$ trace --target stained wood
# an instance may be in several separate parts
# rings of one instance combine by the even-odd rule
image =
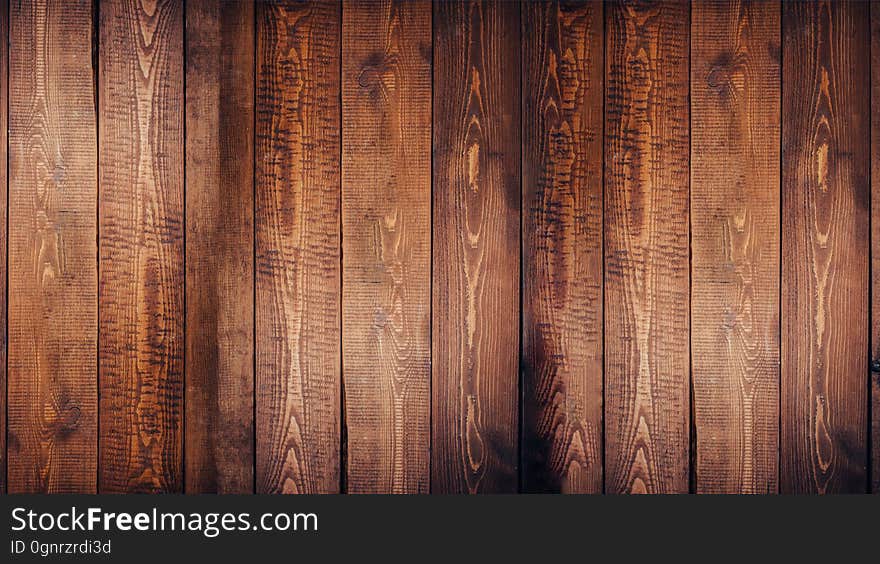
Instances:
[[[555,2],[523,4],[523,201],[522,205],[523,269],[523,429],[522,466],[524,490],[537,492],[602,493],[603,484],[602,436],[603,334],[602,146],[603,134],[603,6],[601,2]]]
[[[520,199],[520,17],[518,4],[496,1],[434,3],[433,203],[432,464],[432,491],[439,493],[516,492],[518,477],[518,402]]]
[[[872,425],[870,433],[871,441],[871,472],[871,492],[880,494],[880,3],[871,2],[870,9],[871,33],[870,43],[871,63],[871,228],[871,370],[870,376],[871,386],[871,407]]]
[[[254,367],[253,363],[254,305],[253,169],[254,113],[254,4],[230,0],[202,0],[186,3],[186,305],[186,351],[185,484],[187,493],[251,493],[254,487]]]
[[[340,9],[337,3],[289,1],[257,5],[256,180],[256,453],[257,491],[261,493],[333,493],[340,489],[340,156]]]
[[[32,2],[13,1],[10,7],[9,190],[9,324],[8,347],[9,491],[31,493],[93,493],[96,486],[97,414],[97,290],[96,257],[97,152],[93,73],[91,65],[92,14],[90,1],[36,0]]]
[[[8,100],[8,40],[2,40],[8,37],[8,19],[9,11],[8,0],[0,0],[0,100]],[[0,416],[0,494],[7,493],[7,469],[8,463],[7,444],[7,415],[8,417],[7,393],[0,393],[0,414],[5,412],[6,416]],[[5,337],[7,334],[7,274],[6,261],[0,261],[0,330]],[[0,197],[0,252],[6,257],[7,249],[7,201]],[[0,390],[7,390],[7,338],[0,339]],[[7,136],[0,135],[0,185],[7,186],[7,167],[1,164],[7,162]],[[0,132],[7,131],[7,104],[0,104]]]
[[[181,2],[170,0],[147,6],[135,0],[107,0],[100,4],[99,98],[99,257],[99,331],[100,431],[99,490],[104,493],[129,492],[173,492],[182,490],[182,442],[184,318],[183,115],[183,14]]]
[[[342,46],[342,119],[343,135],[342,166],[343,292],[342,297],[343,355],[347,441],[347,491],[354,493],[427,493],[429,484],[430,440],[431,184],[431,3],[426,1],[350,0],[343,3]]]
[[[817,2],[813,3],[783,3],[782,204],[782,314],[781,492],[788,493],[866,492],[867,387],[865,380],[868,351],[869,163],[869,59],[864,52],[869,43],[868,3]]]
[[[693,399],[696,434],[696,490],[700,493],[775,493],[778,488],[780,195],[779,163],[780,151],[780,6],[778,2],[721,0],[692,4],[691,75],[691,215],[692,237],[691,283]]]
[[[676,493],[689,491],[689,401],[688,142],[688,5],[682,1],[626,2],[606,6],[605,189],[605,397],[606,491],[610,493]]]

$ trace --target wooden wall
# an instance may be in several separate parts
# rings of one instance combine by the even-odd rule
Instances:
[[[828,493],[880,491],[880,220],[880,72],[880,3],[751,0],[501,1],[357,0],[327,1],[133,0],[0,0],[0,178],[8,196],[0,199],[0,328],[7,337],[0,352],[2,489],[11,492],[392,493]]]

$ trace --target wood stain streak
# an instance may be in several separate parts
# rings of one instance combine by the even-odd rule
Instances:
[[[605,282],[605,397],[606,491],[620,493],[676,493],[688,491],[689,420],[688,155],[688,4],[675,1],[629,1],[606,6],[605,192],[604,220],[606,243]]]
[[[434,150],[433,297],[432,491],[445,493],[514,492],[517,487],[517,385],[519,338],[519,216],[520,206],[519,5],[497,1],[434,3]]]
[[[340,170],[340,59],[340,7],[337,3],[284,1],[257,4],[256,176],[256,477],[258,493],[335,493],[340,487]]]
[[[872,0],[870,7],[871,34],[870,39],[871,67],[871,203],[871,317],[870,368],[869,372],[871,396],[871,458],[871,493],[880,494],[880,3]]]
[[[145,3],[135,0],[106,0],[100,6],[99,141],[100,176],[99,211],[100,303],[99,326],[100,435],[99,489],[102,493],[179,492],[183,487],[182,467],[184,246],[183,189],[183,4],[173,0]]]
[[[7,493],[7,479],[9,458],[7,448],[8,388],[7,369],[7,260],[0,260],[0,333],[0,381],[0,414],[7,414],[0,417],[0,494]],[[8,23],[9,7],[8,0],[0,0],[0,100],[8,100]],[[7,228],[7,198],[0,197],[0,247],[1,256],[7,256]],[[7,135],[0,134],[0,185],[8,187],[7,180]],[[0,102],[0,132],[6,132],[8,124],[8,104]]]
[[[523,306],[524,372],[523,395],[524,432],[522,452],[525,491],[537,492],[601,493],[603,480],[602,409],[603,354],[602,347],[602,212],[603,4],[599,2],[555,2],[523,4],[523,124]]]
[[[422,1],[360,0],[343,3],[343,274],[343,365],[345,369],[345,412],[348,435],[347,486],[350,493],[428,493],[430,446],[431,120],[431,3]]]
[[[864,492],[866,488],[866,454],[867,410],[864,359],[868,358],[868,292],[869,136],[869,67],[861,48],[869,43],[869,18],[867,3],[816,2],[783,4],[783,69],[782,138],[783,218],[782,321],[781,492],[788,493]]]

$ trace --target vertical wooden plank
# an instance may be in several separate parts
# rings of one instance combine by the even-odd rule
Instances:
[[[670,0],[651,2],[626,1],[606,7],[605,215],[606,259],[605,269],[606,491],[617,493],[687,493],[689,484],[689,344],[688,185],[689,156],[688,57],[688,3]]]
[[[185,479],[187,493],[248,493],[253,491],[254,421],[253,318],[253,264],[254,3],[231,0],[195,0],[186,3],[186,327]]]
[[[353,493],[427,493],[429,482],[430,432],[431,145],[431,4],[427,1],[373,0],[348,0],[343,4],[342,47],[343,81],[342,87],[343,145],[342,159],[343,297],[342,305],[343,355],[347,441],[347,490]]]
[[[90,0],[67,2],[56,0],[13,0],[10,7],[9,234],[9,346],[8,371],[9,459],[8,476],[10,492],[39,493],[94,493],[96,484],[97,416],[97,261],[96,257],[97,153],[95,98],[91,51],[92,35],[92,8]]]
[[[866,361],[868,357],[869,185],[869,60],[864,51],[869,45],[869,5],[860,2],[783,3],[782,191],[783,199],[781,470],[781,490],[785,493],[866,492],[866,454],[867,410]]]
[[[691,109],[692,341],[693,399],[696,434],[696,486],[699,493],[776,493],[778,485],[779,366],[780,114],[780,4],[772,1],[711,0],[692,4],[691,77]]]
[[[8,339],[6,323],[7,313],[7,277],[6,260],[0,260],[0,330],[3,338],[0,344],[0,412],[0,494],[7,493],[7,467],[8,463],[7,446],[7,343]],[[8,0],[0,0],[0,100],[8,101],[8,23],[9,7]],[[7,169],[7,135],[2,134],[7,131],[7,103],[0,102],[0,186],[6,188],[8,198]],[[7,198],[0,197],[0,251],[3,257],[7,257]]]
[[[523,293],[523,484],[526,491],[542,492],[601,493],[603,486],[602,436],[603,336],[603,251],[602,228],[603,185],[603,3],[595,1],[583,2],[556,1],[523,4]]]
[[[173,492],[182,490],[182,426],[184,321],[183,114],[183,3],[169,0],[147,6],[136,0],[105,0],[100,4],[99,143],[100,188],[99,193],[99,326],[100,432],[99,489],[104,493],[129,492]]]
[[[433,234],[432,491],[440,493],[515,492],[518,480],[518,384],[520,253],[520,16],[517,2],[477,1],[434,3]]]
[[[339,263],[340,199],[340,6],[333,2],[282,1],[257,5],[256,192],[256,269],[257,490],[261,493],[333,493],[340,489],[340,267]]]
[[[872,418],[870,474],[872,479],[871,489],[872,493],[880,493],[880,2],[872,1],[870,6],[871,38],[871,131],[871,284],[871,414]]]

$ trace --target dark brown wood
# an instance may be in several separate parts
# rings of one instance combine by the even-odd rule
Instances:
[[[251,493],[254,487],[254,367],[253,363],[254,301],[253,171],[254,159],[254,3],[234,0],[197,0],[186,2],[186,323],[185,488],[188,493]]]
[[[340,488],[340,117],[340,6],[334,2],[282,2],[257,4],[256,181],[256,453],[257,491],[261,493],[336,493]]]
[[[782,314],[781,492],[788,493],[866,492],[867,391],[869,263],[870,243],[869,220],[870,67],[865,51],[869,43],[869,5],[862,2],[820,2],[783,4],[782,203]]]
[[[433,191],[434,195],[433,245],[432,491],[439,493],[515,492],[518,486],[518,384],[520,252],[520,14],[517,2],[478,1],[434,3]]]
[[[602,399],[603,373],[603,249],[602,228],[603,182],[603,3],[595,1],[583,2],[554,1],[523,4],[523,202],[522,207],[523,267],[523,427],[522,466],[524,490],[535,492],[601,493],[603,488]]]
[[[871,366],[870,372],[871,390],[871,465],[871,493],[880,493],[880,2],[872,1],[870,7],[871,35],[870,39],[871,67],[871,223],[872,230],[871,235]]]
[[[0,261],[0,329],[3,337],[0,341],[0,414],[7,414],[7,416],[0,416],[0,494],[7,493],[7,469],[8,465],[7,442],[7,420],[8,413],[7,396],[7,298],[7,274],[6,261]],[[8,0],[0,0],[0,100],[8,100],[8,25],[9,7]],[[0,197],[0,253],[7,257],[7,200]],[[0,186],[7,187],[7,135],[0,134]],[[7,131],[8,115],[7,117],[8,104],[0,103],[0,132]]]
[[[778,489],[780,194],[779,158],[780,154],[780,4],[774,1],[711,0],[692,4],[691,75],[691,282],[693,399],[696,436],[696,491],[700,493],[775,493]]]
[[[96,485],[97,416],[97,281],[96,262],[97,148],[93,74],[91,66],[92,12],[90,1],[35,0],[31,2],[13,1],[10,7],[9,176],[9,268],[8,403],[9,444],[8,491],[19,493],[94,493]]]
[[[427,1],[373,0],[348,0],[343,4],[342,83],[343,141],[342,164],[343,294],[342,298],[343,354],[347,440],[347,490],[353,493],[427,493],[429,484],[430,440],[431,186],[431,3]]]
[[[672,493],[689,491],[689,395],[688,130],[688,3],[679,1],[633,2],[606,5],[605,192],[605,397],[606,491],[610,493]]]
[[[175,492],[182,490],[182,443],[184,322],[183,107],[183,3],[167,0],[148,6],[136,0],[104,0],[100,4],[99,102],[99,358],[100,405],[99,490],[104,493]]]

